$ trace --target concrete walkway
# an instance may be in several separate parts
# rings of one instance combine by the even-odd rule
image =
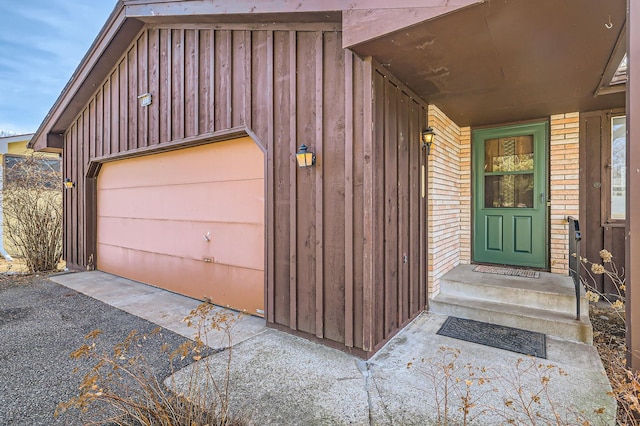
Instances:
[[[99,271],[60,274],[49,277],[53,281],[60,284],[163,327],[192,340],[197,332],[194,327],[189,327],[183,320],[187,316],[203,302],[198,300],[161,289]],[[254,316],[242,315],[234,322],[232,330],[233,334],[233,343],[237,344],[266,331],[265,320]],[[214,349],[228,347],[228,339],[224,333],[209,332],[206,338],[207,343]],[[225,311],[221,307],[216,311]]]
[[[419,425],[437,424],[447,412],[450,424],[463,424],[463,400],[469,401],[467,423],[480,425],[519,424],[532,424],[531,417],[538,424],[581,424],[585,418],[593,424],[615,424],[615,401],[606,394],[611,390],[596,349],[588,345],[547,337],[547,359],[530,358],[519,354],[436,335],[446,317],[424,312],[396,336],[370,360],[364,361],[348,354],[266,327],[264,320],[254,317],[242,316],[233,327],[233,348],[231,365],[230,410],[255,424],[354,424],[359,425],[414,424]],[[97,271],[52,276],[52,280],[167,328],[186,337],[193,337],[193,331],[180,321],[200,303],[195,300]],[[193,385],[194,370],[208,363],[212,377],[220,382],[227,369],[227,351],[222,351],[185,368],[168,378],[167,382],[186,394]],[[211,347],[224,346],[224,339],[218,336],[209,340]]]

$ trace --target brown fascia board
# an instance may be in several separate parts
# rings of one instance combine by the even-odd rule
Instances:
[[[331,18],[335,12],[342,12],[343,49],[454,11],[472,5],[486,1],[484,0],[403,0],[400,5],[386,0],[355,0],[348,2],[341,0],[302,0],[295,2],[288,0],[257,1],[253,0],[220,1],[200,0],[179,1],[171,0],[124,0],[127,10],[127,16],[154,23],[175,22],[180,19],[193,20],[198,16],[232,17],[242,15],[251,16],[250,21],[261,22],[260,16],[282,22],[287,19],[291,20],[294,15],[300,16],[304,21],[303,15],[327,13],[326,17]]]
[[[354,0],[347,2],[343,0],[221,0],[214,1],[208,0],[189,0],[185,1],[175,0],[122,0],[127,8],[127,16],[134,17],[163,16],[220,15],[255,14],[327,12],[335,11],[360,10],[398,9],[398,4],[384,0]],[[454,6],[469,3],[469,0],[402,0],[402,9],[412,8]]]
[[[36,132],[34,137],[29,143],[29,147],[37,151],[59,152],[62,148],[59,135],[63,134],[73,119],[77,116],[97,87],[109,73],[117,59],[121,56],[124,46],[128,45],[143,26],[140,21],[126,19],[123,1],[118,1],[111,14],[54,104],[47,114]]]
[[[421,1],[420,7],[408,7],[403,4],[403,8],[382,8],[371,10],[363,10],[353,9],[344,11],[342,23],[343,33],[343,48],[352,48],[362,43],[376,39],[385,35],[453,12],[457,10],[485,2],[485,0],[464,0],[450,1],[443,5],[441,1],[434,0],[430,1]]]
[[[626,84],[622,83],[615,85],[610,85],[611,81],[627,50],[627,24],[626,20],[619,34],[615,46],[609,59],[601,79],[594,93],[595,97],[612,93],[618,93],[626,90]]]

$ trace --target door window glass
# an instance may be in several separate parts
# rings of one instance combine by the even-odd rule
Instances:
[[[610,219],[625,220],[626,198],[626,116],[611,117],[611,214]]]
[[[485,176],[485,208],[533,208],[533,190],[534,182],[533,173],[529,174],[492,176]]]
[[[484,178],[485,190],[485,208],[534,208],[534,162],[533,135],[522,135],[524,136],[491,139],[485,140]]]

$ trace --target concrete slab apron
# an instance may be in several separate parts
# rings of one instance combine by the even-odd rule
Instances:
[[[363,375],[358,367],[358,360],[350,355],[273,329],[233,347],[231,365],[230,400],[232,413],[249,419],[252,424],[271,424],[275,425],[296,424],[369,424],[369,402]],[[207,363],[214,379],[221,385],[227,366],[227,353],[222,352],[211,356],[176,373],[165,383],[175,386],[178,391],[187,394],[203,389],[207,375],[200,374],[199,389],[189,389],[189,385],[197,374],[198,364]]]
[[[184,296],[155,287],[99,271],[82,272],[55,275],[50,277],[52,281],[70,288],[149,321],[190,339],[194,338],[196,332],[193,327],[188,327],[183,320],[190,312],[198,307],[202,302],[192,298]],[[232,330],[232,341],[237,344],[266,330],[265,319],[246,315],[242,315],[234,322]],[[212,331],[202,338],[207,344],[215,349],[228,347],[228,340],[224,332],[218,332]]]
[[[488,425],[507,424],[509,419],[514,419],[516,424],[530,424],[522,408],[509,409],[504,401],[517,401],[519,388],[525,401],[531,401],[532,395],[538,394],[541,402],[529,404],[532,414],[552,419],[555,413],[561,415],[566,424],[582,424],[581,419],[590,419],[593,424],[614,424],[615,401],[607,395],[610,387],[595,349],[587,345],[551,339],[548,344],[549,360],[542,360],[440,336],[435,334],[446,317],[424,313],[366,363],[352,356],[297,337],[270,330],[233,347],[230,369],[230,411],[256,424],[291,424],[426,425],[438,423],[438,413],[444,414],[444,370],[437,365],[452,361],[446,354],[459,351],[449,382],[449,415],[454,425],[462,421],[461,400],[468,379],[472,379],[470,390],[475,407],[471,408],[469,424]],[[206,362],[214,379],[220,384],[227,368],[228,353],[222,352],[213,355],[178,372],[165,382],[186,394],[190,393],[189,385]],[[549,376],[548,394],[542,393],[542,375]],[[480,375],[488,379],[483,385],[478,382]],[[604,415],[593,414],[599,408],[604,408]],[[200,389],[205,389],[201,376]]]

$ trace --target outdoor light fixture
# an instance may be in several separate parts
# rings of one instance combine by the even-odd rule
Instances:
[[[71,189],[75,187],[76,186],[75,182],[68,178],[65,178],[63,182],[63,185],[65,189]]]
[[[315,163],[315,153],[309,152],[306,145],[302,144],[299,148],[298,152],[296,152],[296,157],[297,163],[299,168],[313,166]]]
[[[140,104],[143,108],[144,107],[151,105],[152,101],[152,95],[149,93],[145,93],[140,95],[139,94],[138,99],[140,100]]]
[[[427,149],[427,155],[430,155],[431,146],[434,140],[435,136],[434,129],[433,131],[432,127],[429,127],[421,133],[422,147],[422,149]]]

